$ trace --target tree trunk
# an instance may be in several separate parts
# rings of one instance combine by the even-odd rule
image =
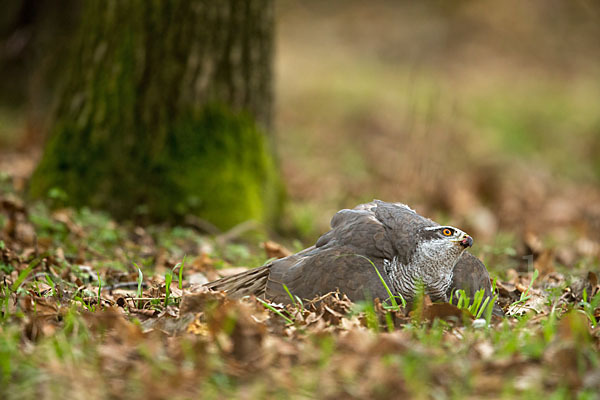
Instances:
[[[64,191],[69,204],[107,209],[118,217],[147,216],[157,220],[194,213],[224,229],[248,219],[267,221],[273,217],[281,198],[281,187],[267,134],[270,127],[272,103],[273,0],[153,0],[87,0],[84,7],[78,45],[71,58],[44,155],[31,181],[30,192],[33,197],[43,197],[54,187]]]

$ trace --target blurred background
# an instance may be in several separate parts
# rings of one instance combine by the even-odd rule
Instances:
[[[280,154],[292,199],[298,204],[297,215],[330,215],[335,209],[374,197],[405,202],[427,214],[444,213],[476,230],[477,237],[491,238],[499,228],[547,230],[587,213],[598,213],[597,181],[600,176],[600,150],[599,9],[594,2],[539,1],[383,2],[365,4],[361,2],[279,3],[277,74],[277,122]],[[327,212],[314,212],[322,207],[328,208]]]
[[[275,147],[288,197],[282,231],[309,243],[326,230],[334,211],[376,198],[407,203],[419,212],[441,222],[451,222],[473,234],[481,245],[497,246],[506,237],[533,237],[569,245],[560,255],[564,263],[574,262],[576,255],[570,249],[597,258],[600,227],[600,6],[594,1],[384,1],[277,1],[275,5],[274,108]],[[24,183],[38,161],[46,135],[55,84],[52,76],[61,71],[61,58],[70,44],[69,26],[77,20],[77,5],[58,19],[53,17],[57,7],[41,0],[34,15],[19,14],[20,7],[3,14],[0,62],[2,89],[0,103],[0,169]]]

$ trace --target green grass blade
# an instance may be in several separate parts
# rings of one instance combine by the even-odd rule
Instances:
[[[486,309],[486,308],[489,303],[490,297],[486,297],[485,301],[483,303],[479,308],[477,313],[476,318],[477,319],[481,318],[481,316]]]
[[[390,289],[379,271],[374,263],[368,258],[364,256],[360,255],[355,255],[367,260],[373,267],[378,276],[386,291],[392,304],[395,308],[398,308],[398,305],[395,299],[395,297]]]
[[[373,302],[369,300],[365,304],[364,310],[367,327],[377,333],[380,331],[378,318],[374,308]]]
[[[265,301],[257,297],[256,299],[263,304],[264,307],[270,310],[278,315],[284,319],[288,324],[292,324],[293,326],[293,321],[289,318],[284,315],[283,313],[276,309],[268,303]]]
[[[465,301],[466,297],[466,293],[464,290],[460,289],[461,290],[457,290],[458,301],[457,302],[457,308],[460,309],[466,308]]]
[[[182,261],[180,264],[178,276],[178,289],[181,290],[182,290],[183,271],[185,264],[186,259],[186,255],[185,254]]]
[[[25,269],[20,272],[17,279],[13,284],[11,288],[12,293],[17,291],[17,290],[20,286],[27,278],[33,269],[34,268],[41,262],[42,258],[38,257],[39,258],[34,259]]]
[[[100,308],[101,303],[101,299],[102,283],[102,279],[99,277],[98,281],[99,283],[97,294],[97,303]]]
[[[484,289],[479,289],[475,294],[473,298],[473,304],[469,307],[469,311],[470,311],[472,315],[474,315],[478,314],[483,298],[485,291]]]
[[[2,286],[3,302],[4,311],[2,320],[4,320],[8,319],[9,315],[10,301],[10,288],[7,286]]]
[[[398,293],[398,296],[394,296],[392,292],[379,271],[374,263],[368,257],[358,254],[346,254],[339,257],[346,256],[354,256],[362,258],[368,261],[373,267],[385,289],[389,297],[388,298],[391,302],[393,307],[397,310],[400,308],[395,298],[399,298],[401,301],[402,307],[406,307],[406,302],[402,295]]]
[[[498,295],[495,295],[492,299],[487,308],[485,311],[485,319],[488,326],[490,324],[492,316],[494,305],[495,305],[498,298]]]
[[[385,316],[387,328],[390,333],[394,332],[395,328],[392,317],[391,313],[387,312],[386,311]]]
[[[294,297],[291,293],[287,285],[283,284],[282,285],[287,294],[290,298],[294,307],[297,308],[297,306],[296,301]]]
[[[526,302],[530,297],[528,294],[533,285],[534,281],[535,281],[539,274],[539,270],[535,269],[532,278],[529,284],[529,285],[525,291],[521,293],[520,299],[516,301],[511,304],[511,307],[515,307],[520,304]]]
[[[56,292],[55,285],[52,279],[49,274],[46,274],[45,276],[47,283],[51,286],[52,292],[52,296],[56,296]]]
[[[143,278],[143,274],[141,270],[135,262],[134,265],[137,268],[138,272],[138,279],[137,294],[136,294],[138,298],[142,297],[142,288]],[[140,307],[140,302],[138,299],[137,306],[139,309]]]
[[[170,286],[172,281],[172,278],[173,276],[171,272],[167,272],[165,276],[165,299],[164,303],[165,307],[169,305],[170,290]]]
[[[525,292],[522,293],[521,296],[520,300],[525,300],[529,297],[528,294],[534,283],[539,274],[539,270],[535,269],[531,280],[528,287]]]

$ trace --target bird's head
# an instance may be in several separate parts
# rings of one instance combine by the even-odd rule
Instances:
[[[462,247],[463,249],[472,246],[473,242],[472,237],[463,231],[457,228],[450,226],[435,226],[433,227],[425,227],[423,230],[424,234],[423,235],[425,239],[441,239]]]
[[[466,248],[472,246],[473,240],[471,236],[461,230],[451,226],[434,226],[425,228],[419,233],[420,238],[417,251],[422,253],[421,255],[433,261],[448,261],[453,265],[454,263]]]

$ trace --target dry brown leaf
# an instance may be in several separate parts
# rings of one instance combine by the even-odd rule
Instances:
[[[534,268],[538,270],[541,277],[546,275],[555,271],[554,266],[554,251],[550,249],[546,249],[540,252],[534,262]]]
[[[211,302],[223,302],[225,299],[225,294],[220,292],[211,292],[205,287],[199,287],[195,293],[185,293],[182,299],[180,310],[180,315],[184,315],[190,313],[196,313],[203,312],[207,304]]]
[[[66,226],[69,231],[80,237],[85,237],[85,233],[83,229],[77,224],[73,220],[73,210],[69,209],[61,209],[55,210],[52,214],[52,218],[58,222],[60,222]]]
[[[424,319],[432,321],[437,318],[445,320],[454,320],[461,321],[464,319],[474,319],[466,310],[462,310],[451,304],[447,303],[434,303],[425,306],[422,314]]]
[[[197,335],[207,337],[209,336],[209,331],[207,326],[206,323],[201,322],[198,318],[196,318],[188,325],[186,331],[195,335]]]
[[[534,233],[529,231],[524,234],[523,241],[527,248],[527,254],[531,254],[536,255],[542,252],[544,249],[543,243],[539,236]]]

